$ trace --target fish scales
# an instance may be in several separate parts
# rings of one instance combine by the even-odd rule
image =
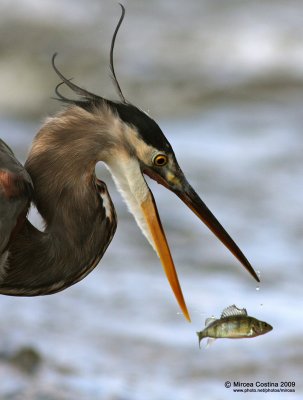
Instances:
[[[250,326],[255,319],[251,317],[227,317],[219,320],[214,321],[211,325],[204,330],[205,337],[212,337],[216,338],[221,337],[232,337],[230,338],[238,337],[244,335],[246,336],[250,330]]]
[[[223,310],[220,320],[213,317],[206,319],[206,325],[205,329],[197,333],[199,340],[199,346],[202,339],[207,337],[213,340],[220,338],[226,338],[235,339],[255,337],[269,332],[272,328],[270,325],[253,317],[248,316],[246,309],[240,309],[233,305]]]

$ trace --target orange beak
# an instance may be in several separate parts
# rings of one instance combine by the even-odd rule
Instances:
[[[144,172],[151,178],[155,180],[162,185],[176,194],[196,215],[217,237],[240,262],[243,266],[257,282],[261,282],[255,271],[245,256],[237,245],[227,232],[190,185],[185,178],[181,170],[180,170],[175,174],[171,174],[170,180],[158,174],[156,174],[151,170],[145,170]]]
[[[183,295],[178,278],[164,231],[161,222],[155,201],[151,191],[149,191],[148,195],[141,205],[142,210],[155,246],[155,247],[170,285],[173,291],[179,305],[186,319],[190,322],[190,318],[189,314]]]
[[[240,262],[243,266],[253,277],[256,281],[260,281],[258,276],[253,268],[238,246],[229,235],[186,180],[181,170],[174,174],[172,173],[160,175],[155,173],[152,169],[145,169],[144,173],[175,193],[204,223],[230,251]],[[185,303],[180,285],[164,232],[161,223],[152,193],[149,191],[147,198],[141,205],[144,215],[156,249],[161,260],[165,272],[176,298],[181,309],[185,317],[190,321],[189,314]]]

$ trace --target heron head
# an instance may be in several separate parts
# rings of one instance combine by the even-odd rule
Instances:
[[[120,122],[120,143],[107,161],[107,164],[118,187],[142,231],[159,256],[170,284],[178,302],[185,316],[189,320],[189,316],[172,258],[153,195],[145,179],[145,174],[177,195],[207,226],[245,267],[258,282],[258,277],[248,261],[239,248],[198,195],[187,180],[178,163],[172,148],[159,126],[149,115],[132,105],[121,103],[110,103]]]

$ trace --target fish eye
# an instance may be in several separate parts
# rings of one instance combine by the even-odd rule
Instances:
[[[165,166],[168,162],[168,157],[164,154],[158,154],[154,156],[152,161],[154,165],[160,167]]]

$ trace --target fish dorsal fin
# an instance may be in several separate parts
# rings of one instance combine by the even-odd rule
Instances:
[[[206,319],[205,322],[205,327],[209,326],[210,324],[217,320],[214,316],[211,317]]]
[[[247,312],[245,308],[241,309],[237,308],[236,305],[232,305],[224,309],[221,315],[221,318],[232,316],[244,315],[247,316]]]

